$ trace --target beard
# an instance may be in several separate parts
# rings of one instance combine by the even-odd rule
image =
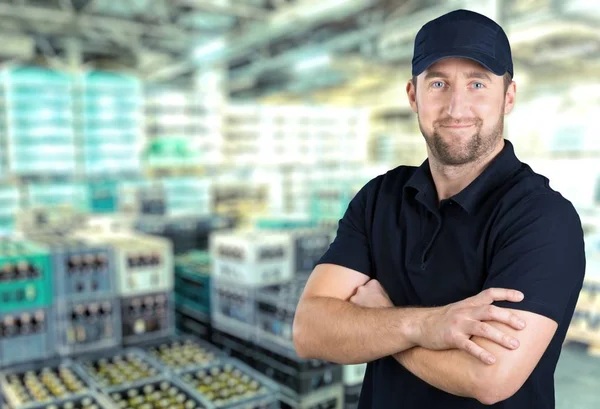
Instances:
[[[454,123],[451,119],[447,119],[435,121],[433,125],[433,131],[431,134],[427,133],[423,127],[419,115],[418,117],[419,127],[424,138],[432,154],[441,165],[452,166],[458,166],[476,162],[494,149],[503,136],[504,120],[504,115],[502,112],[493,128],[487,132],[482,131],[483,121],[478,118],[463,122],[466,124],[474,124],[475,133],[468,137],[465,142],[453,143],[448,141],[449,138],[444,138],[440,133],[443,129],[447,131],[452,132],[449,128],[445,129],[441,126],[447,126]]]

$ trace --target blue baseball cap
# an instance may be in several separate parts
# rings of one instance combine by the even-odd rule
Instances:
[[[504,31],[496,22],[485,16],[475,12],[461,9],[443,15],[425,24],[416,35],[412,63],[412,75],[417,76],[434,63],[444,58],[457,57],[470,59],[479,63],[498,76],[503,76],[507,71],[513,78],[514,74],[510,44]]]

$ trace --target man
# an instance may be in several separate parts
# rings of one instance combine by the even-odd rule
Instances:
[[[340,223],[335,240],[314,269],[298,305],[294,325],[294,345],[300,357],[322,359],[345,364],[369,362],[359,405],[360,409],[413,408],[476,408],[488,405],[504,408],[554,408],[553,375],[584,277],[585,263],[582,225],[572,204],[549,187],[548,180],[517,159],[511,143],[503,138],[503,117],[513,109],[516,91],[509,42],[502,28],[485,16],[459,9],[423,25],[416,38],[412,65],[413,79],[407,83],[407,94],[427,145],[428,158],[419,168],[401,166],[371,180],[354,197]]]

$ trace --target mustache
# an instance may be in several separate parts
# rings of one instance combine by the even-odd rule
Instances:
[[[477,118],[469,119],[457,120],[450,118],[446,118],[434,122],[434,126],[459,126],[474,125],[478,125],[481,123],[481,119]]]

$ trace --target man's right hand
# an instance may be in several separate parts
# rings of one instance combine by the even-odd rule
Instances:
[[[496,301],[521,302],[524,296],[521,292],[515,290],[495,288],[490,288],[470,298],[442,307],[430,309],[418,325],[415,342],[416,344],[425,348],[435,350],[458,349],[465,351],[487,364],[495,363],[495,358],[490,352],[485,350],[469,339],[473,336],[477,336],[488,339],[509,349],[515,349],[519,347],[519,341],[485,322],[490,321],[500,322],[508,325],[517,330],[525,329],[525,322],[520,318],[506,309],[490,305]]]

